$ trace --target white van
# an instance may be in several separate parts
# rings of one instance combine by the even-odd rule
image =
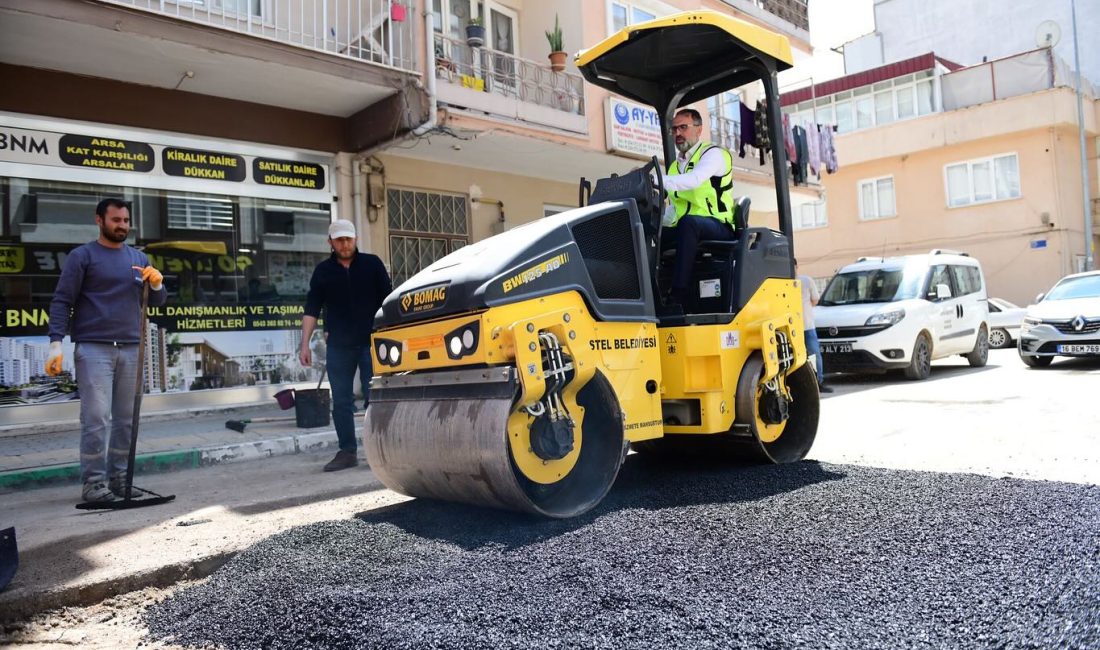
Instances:
[[[909,379],[926,379],[930,373],[932,360],[956,354],[965,356],[972,367],[985,366],[988,355],[988,303],[983,273],[977,260],[963,253],[935,249],[928,254],[881,258],[862,258],[843,268],[830,280],[814,313],[826,373],[902,369]]]

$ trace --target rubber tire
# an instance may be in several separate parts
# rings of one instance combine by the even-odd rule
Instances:
[[[974,349],[965,356],[970,366],[976,368],[980,368],[986,366],[988,361],[989,345],[989,336],[984,325],[980,329],[976,339]]]
[[[1011,337],[1005,329],[1001,328],[993,328],[989,334],[989,347],[992,349],[1002,349],[1010,347],[1013,342]]]
[[[913,350],[910,365],[903,370],[906,378],[912,380],[923,380],[928,378],[931,373],[932,345],[928,335],[923,332],[917,337]]]
[[[1054,358],[1051,356],[1039,356],[1027,355],[1020,353],[1020,357],[1024,364],[1032,368],[1044,368],[1050,366]]]

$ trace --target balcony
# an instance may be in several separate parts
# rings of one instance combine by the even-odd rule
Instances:
[[[109,3],[210,26],[294,46],[416,72],[416,59],[414,10],[383,0],[101,0]]]
[[[587,125],[583,79],[579,74],[552,71],[546,63],[537,62],[488,48],[470,47],[463,41],[435,34],[437,94],[439,100],[455,107],[479,111],[498,117],[515,120],[526,124],[554,128],[581,134],[587,133]]]

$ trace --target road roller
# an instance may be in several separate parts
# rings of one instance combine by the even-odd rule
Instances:
[[[819,412],[817,381],[805,349],[800,286],[793,274],[790,205],[782,147],[773,164],[779,230],[750,224],[748,198],[736,199],[734,241],[702,241],[693,263],[691,290],[675,310],[664,303],[676,251],[661,246],[661,217],[666,202],[661,165],[656,158],[629,173],[580,183],[578,208],[533,221],[454,251],[405,281],[383,302],[372,341],[374,369],[365,433],[366,456],[374,473],[387,487],[409,496],[454,501],[557,518],[576,516],[596,506],[610,490],[629,451],[654,455],[687,453],[771,463],[803,460],[816,435]],[[665,161],[674,159],[674,142],[667,130],[677,109],[757,80],[763,84],[771,142],[783,142],[776,74],[792,64],[787,37],[716,12],[696,11],[632,25],[575,57],[586,81],[654,108],[661,125]]]

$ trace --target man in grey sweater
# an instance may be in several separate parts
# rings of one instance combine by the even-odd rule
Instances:
[[[143,284],[148,281],[150,288],[149,305],[164,305],[167,297],[161,273],[150,265],[145,254],[125,244],[131,225],[127,203],[117,198],[101,200],[96,208],[96,222],[100,231],[98,239],[74,249],[67,257],[50,306],[49,334],[50,342],[46,367],[47,375],[56,376],[62,372],[62,340],[67,333],[76,345],[74,352],[76,378],[81,401],[80,413],[81,425],[80,459],[83,501],[108,501],[124,496],[124,483],[132,431],[133,410],[138,370],[141,365],[138,355]],[[109,441],[104,438],[110,422]]]

